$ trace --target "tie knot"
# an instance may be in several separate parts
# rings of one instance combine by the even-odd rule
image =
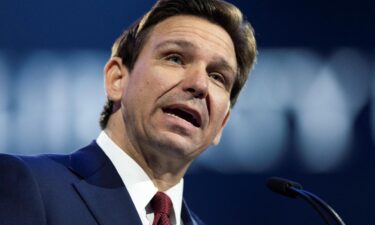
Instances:
[[[165,193],[161,192],[157,192],[151,201],[151,206],[154,211],[155,214],[161,213],[166,214],[169,218],[172,207],[172,203],[171,200]]]

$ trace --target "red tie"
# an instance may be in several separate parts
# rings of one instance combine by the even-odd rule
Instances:
[[[154,218],[153,225],[171,225],[170,218],[170,213],[172,208],[172,204],[171,200],[167,195],[162,192],[157,192],[151,201],[151,206],[154,212]]]

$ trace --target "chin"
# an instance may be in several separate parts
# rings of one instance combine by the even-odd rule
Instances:
[[[147,129],[145,133],[140,137],[141,143],[144,143],[150,151],[156,152],[160,152],[163,156],[184,160],[193,160],[208,147],[210,143],[207,142],[200,132],[197,132],[193,134],[187,134],[174,129],[162,127],[161,129]]]
[[[193,159],[197,157],[205,148],[201,146],[197,145],[190,140],[186,140],[186,138],[178,135],[180,137],[171,137],[169,138],[163,135],[163,140],[159,140],[159,151],[162,151],[171,156],[176,158],[187,159]]]

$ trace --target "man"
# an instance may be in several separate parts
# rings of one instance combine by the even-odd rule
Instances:
[[[243,19],[240,11],[232,5],[225,2],[214,0],[161,0],[139,21],[122,34],[114,44],[111,57],[105,67],[105,87],[108,100],[101,117],[102,132],[92,144],[70,155],[45,155],[33,157],[24,157],[4,155],[0,157],[0,225],[49,224],[53,225],[98,224],[103,225],[178,224],[204,224],[190,210],[183,199],[183,177],[191,162],[211,144],[218,144],[224,127],[229,117],[231,108],[234,104],[254,62],[256,54],[256,47],[253,32],[249,24]]]

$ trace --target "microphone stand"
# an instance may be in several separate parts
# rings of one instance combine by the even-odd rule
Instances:
[[[293,198],[299,197],[308,202],[319,214],[323,219],[327,225],[335,225],[332,223],[332,219],[339,225],[346,225],[343,221],[333,208],[331,207],[324,201],[316,195],[303,189],[301,185],[295,182],[283,178],[279,178],[273,177],[275,178],[270,178],[267,182],[267,186],[274,192],[288,197]]]

